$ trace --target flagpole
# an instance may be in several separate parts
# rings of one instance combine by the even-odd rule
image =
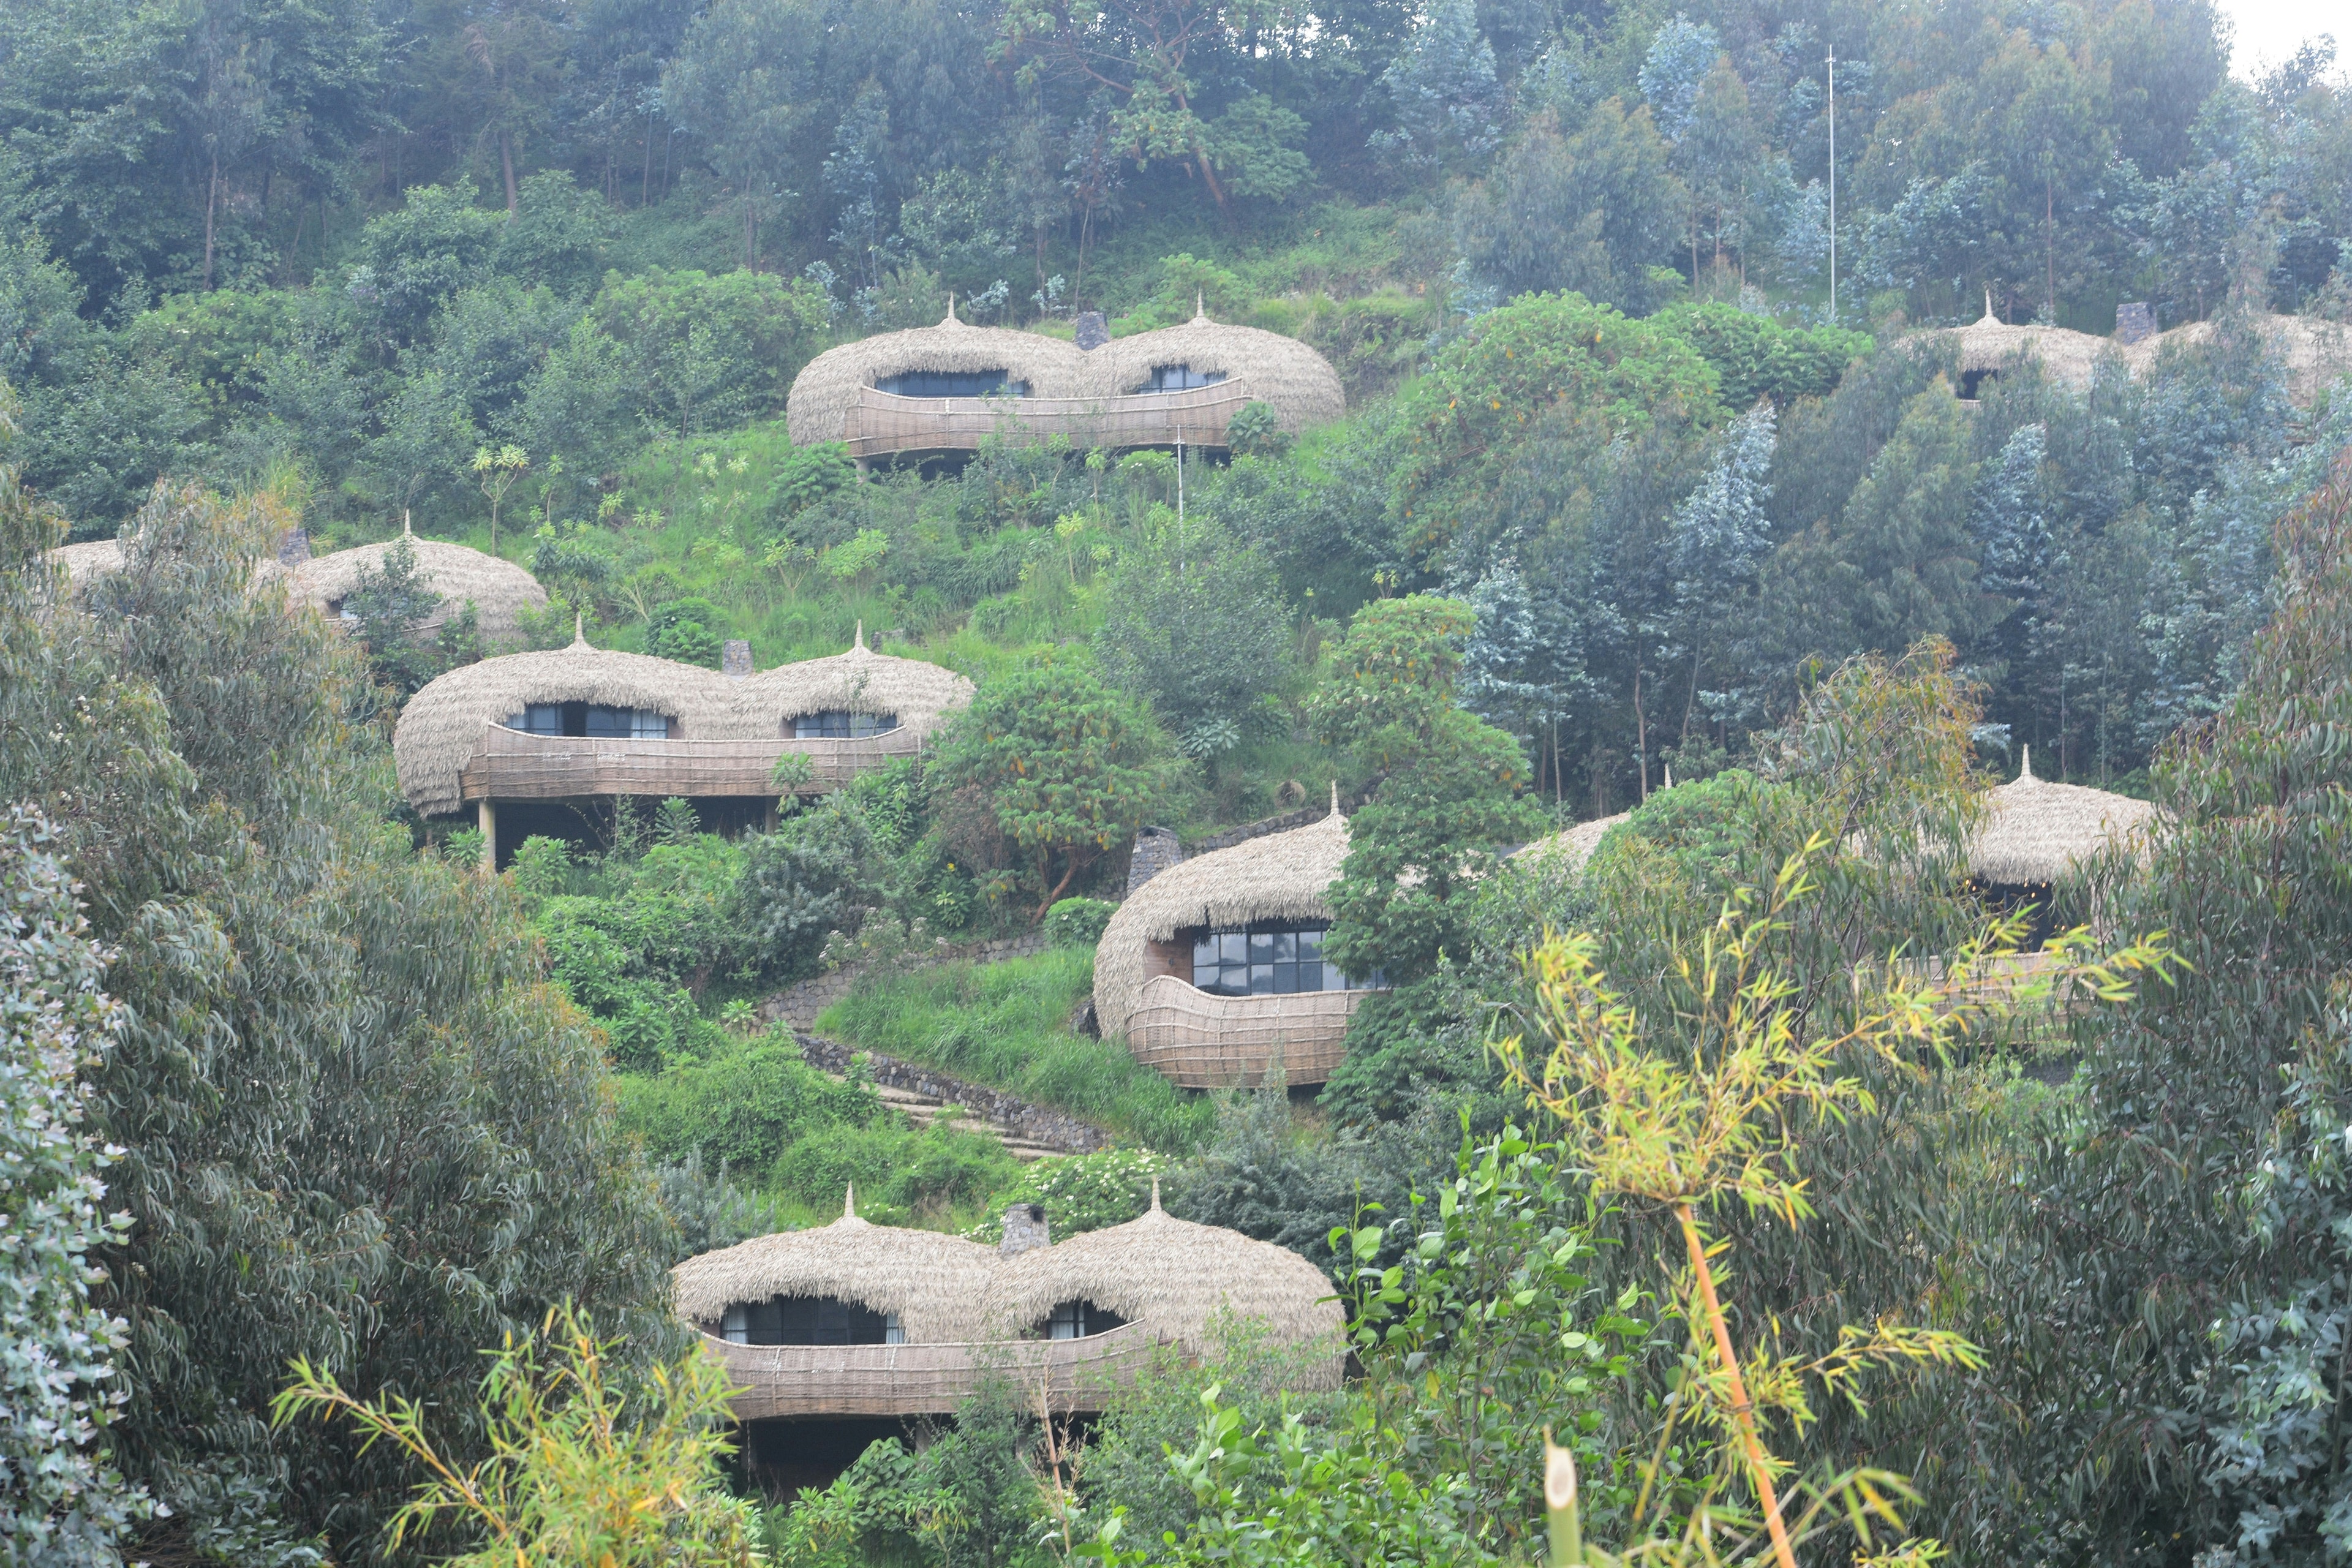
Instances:
[[[1833,325],[1837,319],[1836,203],[1836,157],[1834,77],[1834,46],[1832,42],[1828,55],[1829,180],[1829,235],[1830,321]]]

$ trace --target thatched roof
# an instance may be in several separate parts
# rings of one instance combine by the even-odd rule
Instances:
[[[506,655],[452,669],[426,684],[407,702],[397,725],[393,744],[403,793],[419,812],[428,816],[457,812],[462,806],[459,774],[488,724],[501,722],[531,703],[574,701],[658,711],[678,721],[683,739],[724,738],[738,732],[735,684],[714,670],[648,656],[595,648],[579,637],[564,649]]]
[[[2256,324],[2284,373],[2289,400],[2306,407],[2338,379],[2352,374],[2352,326],[2311,317],[2269,314],[2258,318]],[[2214,321],[2190,322],[2154,335],[2122,350],[2134,376],[2144,376],[2157,365],[2166,348],[2210,343],[2216,331]]]
[[[69,579],[69,587],[79,588],[97,577],[123,570],[125,557],[119,539],[105,539],[57,547],[47,552],[47,558],[54,564],[64,568]]]
[[[976,691],[972,682],[961,674],[931,663],[881,654],[864,645],[861,622],[852,648],[842,654],[776,667],[735,683],[739,720],[748,733],[774,736],[798,716],[826,710],[896,714],[903,726],[925,740],[950,715],[968,707]]]
[[[2090,387],[2101,354],[2118,348],[2111,341],[2061,328],[2012,326],[2000,321],[1991,313],[1989,299],[1985,315],[1973,324],[1944,332],[1957,342],[1961,372],[2010,370],[2029,361],[2038,361],[2050,378],[2079,391]]]
[[[1086,357],[1093,395],[1123,395],[1143,391],[1155,368],[1182,364],[1200,374],[1219,373],[1244,384],[1251,396],[1273,406],[1281,428],[1294,433],[1345,416],[1344,389],[1336,372],[1318,352],[1299,341],[1258,328],[1213,322],[1200,313],[1188,323],[1113,340]]]
[[[1226,1228],[1178,1220],[1160,1209],[1156,1185],[1151,1208],[1139,1219],[1016,1254],[998,1264],[991,1279],[986,1321],[992,1335],[1011,1337],[1036,1330],[1060,1304],[1082,1300],[1144,1325],[1195,1357],[1213,1351],[1210,1325],[1222,1310],[1264,1321],[1277,1343],[1300,1346],[1327,1342],[1332,1352],[1305,1375],[1304,1387],[1338,1387],[1344,1316],[1322,1271],[1296,1253]]]
[[[1333,916],[1325,892],[1338,877],[1349,846],[1347,821],[1338,809],[1335,789],[1332,810],[1324,818],[1290,831],[1258,837],[1181,862],[1152,878],[1113,912],[1097,944],[1093,984],[1097,1015],[1105,1034],[1123,1034],[1138,1006],[1147,973],[1147,943],[1171,940],[1180,930],[1202,926],[1235,926],[1260,920],[1328,921]]]
[[[998,1254],[985,1246],[940,1233],[873,1225],[854,1215],[854,1197],[840,1219],[822,1227],[771,1235],[688,1259],[672,1269],[675,1309],[682,1318],[715,1330],[730,1304],[762,1302],[776,1297],[831,1298],[899,1317],[908,1343],[950,1343],[974,1341],[982,1331],[982,1309]]]
[[[796,446],[842,439],[859,390],[907,372],[979,372],[1001,369],[1039,398],[1096,399],[1138,394],[1159,366],[1182,364],[1202,373],[1221,372],[1244,384],[1250,396],[1273,405],[1282,429],[1296,431],[1344,415],[1344,396],[1338,374],[1318,352],[1298,341],[1255,328],[1211,322],[1202,313],[1182,325],[1113,340],[1088,353],[1068,342],[1031,332],[970,326],[956,319],[951,305],[947,318],[933,327],[883,333],[829,350],[810,362],[795,380],[788,398],[787,428]]]
[[[1570,828],[1535,840],[1520,849],[1513,858],[1541,859],[1559,857],[1569,871],[1581,870],[1606,832],[1629,819],[1630,811],[1580,823]]]
[[[1076,396],[1087,354],[1072,343],[1035,333],[961,323],[950,304],[947,316],[936,326],[883,333],[834,348],[815,357],[799,374],[788,395],[787,421],[790,438],[800,447],[843,438],[845,420],[861,387],[875,386],[881,379],[912,372],[970,373],[1001,370],[1012,380],[1028,382],[1033,396]]]
[[[520,609],[544,610],[549,601],[545,591],[530,572],[518,564],[457,543],[415,537],[404,531],[403,536],[415,551],[419,574],[438,595],[442,604],[418,628],[420,636],[430,637],[468,601],[476,607],[479,634],[486,647],[510,646],[520,638]],[[363,573],[382,573],[385,555],[400,540],[354,547],[306,560],[292,570],[293,590],[323,612],[356,588]]]
[[[1985,821],[1969,846],[1969,876],[1983,882],[2015,884],[2053,884],[2110,847],[2132,847],[2140,843],[2158,811],[2152,804],[2101,790],[2040,780],[2032,774],[2028,747],[2018,779],[1988,792]]]

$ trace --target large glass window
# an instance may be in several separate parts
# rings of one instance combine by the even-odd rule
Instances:
[[[852,739],[867,738],[894,731],[900,726],[896,713],[870,713],[832,710],[796,716],[792,721],[793,738],[798,739]]]
[[[1349,984],[1336,965],[1328,963],[1323,952],[1327,926],[1262,922],[1243,930],[1198,932],[1194,937],[1192,983],[1199,990],[1221,995],[1276,994],[1349,989]],[[1378,985],[1378,976],[1364,984],[1365,988]]]
[[[877,379],[877,389],[892,395],[913,397],[976,397],[1004,394],[1022,398],[1030,395],[1027,383],[1011,379],[1003,369],[962,372],[910,372]]]
[[[1127,1320],[1086,1300],[1063,1302],[1055,1308],[1046,1323],[1047,1339],[1058,1341],[1081,1339],[1108,1332],[1123,1325]]]
[[[1226,379],[1226,372],[1196,372],[1187,364],[1155,366],[1149,380],[1141,390],[1146,393],[1160,393],[1189,390],[1218,384]]]
[[[898,1314],[883,1314],[841,1300],[782,1297],[762,1302],[733,1304],[727,1308],[721,1321],[721,1334],[729,1342],[756,1345],[832,1345],[903,1343],[906,1336]]]
[[[505,721],[508,728],[537,735],[603,738],[662,739],[667,736],[669,721],[666,715],[655,710],[577,702],[530,705]]]

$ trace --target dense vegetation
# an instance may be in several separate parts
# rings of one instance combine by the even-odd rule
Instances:
[[[1204,4],[227,4],[136,8],[32,0],[0,9],[0,1560],[51,1563],[476,1560],[842,1563],[1527,1562],[1545,1552],[1550,1445],[1580,1467],[1582,1540],[1660,1562],[1768,1552],[1763,1457],[1806,1553],[2077,1563],[2320,1563],[2352,1541],[2346,1444],[2347,731],[2352,673],[2352,395],[2295,406],[2261,316],[2352,317],[2352,101],[2326,45],[2241,79],[2206,0],[1911,5],[1353,4],[1285,14]],[[878,1444],[824,1491],[737,1500],[707,1424],[723,1392],[676,1359],[661,1272],[681,1256],[838,1210],[985,1236],[1007,1200],[1045,1200],[1063,1234],[1139,1213],[1157,1177],[1173,1211],[1281,1242],[1327,1269],[1348,1305],[1356,1381],[1316,1397],[1246,1323],[1205,1364],[1161,1366],[1076,1447],[995,1389],[920,1451]],[[385,737],[408,695],[485,647],[469,621],[415,640],[426,605],[401,561],[352,598],[349,638],[286,611],[252,563],[299,526],[322,548],[393,536],[404,523],[527,563],[554,599],[523,631],[710,664],[740,636],[765,666],[868,640],[971,675],[981,697],[930,752],[732,840],[649,800],[577,843],[532,838],[498,879],[395,796]],[[1349,416],[1293,437],[1253,412],[1223,462],[991,447],[957,469],[871,475],[783,428],[793,375],[828,344],[941,317],[1066,332],[1091,308],[1123,333],[1209,313],[1300,336],[1340,371]],[[1321,801],[1335,780],[1354,825],[1329,952],[1383,981],[1319,1095],[1186,1096],[1075,1025],[1134,830],[1209,831]],[[2153,796],[2166,814],[2147,864],[2106,864],[2063,900],[2128,959],[2038,1052],[1890,955],[1966,954],[1992,916],[1955,862],[1982,785],[2031,743],[2038,771]],[[1121,1147],[1024,1168],[979,1133],[910,1126],[866,1079],[820,1073],[756,1005],[798,979],[866,964],[822,1030],[1071,1111]],[[1951,348],[1909,330],[1996,314],[2105,333],[2128,300],[2211,336],[2081,389],[2014,373],[1964,404]],[[1660,1086],[1704,1100],[1761,1054],[1793,1068],[1748,1130],[1778,1214],[1651,1180],[1627,1148],[1679,1135]],[[1582,870],[1505,850],[1576,820],[1632,809]],[[428,1456],[506,1477],[499,1501],[411,1507]],[[46,550],[120,534],[130,569],[62,588]],[[1048,950],[1009,963],[929,963],[942,942],[1043,929]],[[1716,1243],[1725,1313],[1696,1299],[1675,1204]],[[1702,983],[1735,952],[1765,988],[1738,1027]],[[1857,1541],[1845,1506],[1872,1490],[1900,1506]],[[1751,1431],[1714,1329],[1756,1380]]]

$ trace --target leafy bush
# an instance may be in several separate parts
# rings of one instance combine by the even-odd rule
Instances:
[[[1056,948],[1094,948],[1118,906],[1109,900],[1089,898],[1075,898],[1059,900],[1049,910],[1043,924],[1044,935]]]
[[[1671,304],[1650,319],[1691,345],[1717,371],[1720,401],[1728,411],[1742,412],[1762,396],[1783,407],[1804,396],[1825,397],[1837,387],[1849,363],[1874,351],[1875,341],[1866,334],[1827,325],[1790,329],[1768,316],[1721,301]]]
[[[863,1127],[877,1121],[881,1108],[869,1084],[835,1080],[807,1064],[796,1043],[781,1032],[751,1041],[736,1043],[698,1062],[681,1062],[653,1077],[624,1075],[619,1080],[622,1119],[656,1159],[676,1162],[696,1155],[709,1167],[769,1173],[788,1146],[810,1132],[835,1126]]]
[[[887,867],[855,797],[837,794],[784,821],[776,831],[749,841],[740,896],[743,923],[764,967],[780,977],[792,978],[812,972],[828,937],[837,931],[855,934],[866,913],[883,902]]]
[[[1131,1221],[1146,1213],[1159,1180],[1171,1168],[1169,1161],[1146,1150],[1109,1149],[1084,1154],[1042,1159],[1028,1165],[1016,1185],[995,1195],[996,1213],[964,1233],[969,1238],[993,1245],[1002,1239],[1003,1208],[1023,1202],[1045,1205],[1051,1235],[1056,1239]]]
[[[647,652],[658,657],[715,668],[720,665],[727,623],[723,613],[708,599],[688,595],[661,604],[646,619],[646,645]]]
[[[916,1132],[890,1121],[860,1126],[835,1124],[813,1131],[785,1148],[771,1168],[772,1190],[821,1213],[841,1204],[845,1190],[855,1184],[860,1213],[881,1223],[934,1224],[970,1213],[1015,1180],[1020,1167],[993,1134],[940,1122]]]

